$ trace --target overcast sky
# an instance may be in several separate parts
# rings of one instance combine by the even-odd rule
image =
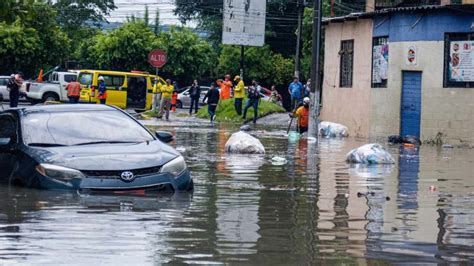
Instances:
[[[167,24],[180,25],[178,18],[173,14],[174,4],[174,0],[115,0],[115,4],[118,8],[113,11],[108,19],[111,22],[121,22],[125,21],[127,16],[134,15],[138,17],[143,17],[145,5],[148,5],[149,15],[151,22],[155,20],[155,14],[157,7],[160,11],[160,21],[161,25]]]

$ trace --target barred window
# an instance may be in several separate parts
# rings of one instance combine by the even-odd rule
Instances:
[[[353,58],[354,40],[343,40],[345,41],[341,41],[341,49],[339,53],[340,57],[340,87],[352,87],[353,71]]]

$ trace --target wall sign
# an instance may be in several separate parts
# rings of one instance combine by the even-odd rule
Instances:
[[[465,82],[474,82],[474,41],[453,41],[450,43],[449,64],[449,77],[450,81]]]
[[[413,46],[408,46],[406,52],[406,64],[409,65],[417,65],[417,50],[416,46],[412,45]]]

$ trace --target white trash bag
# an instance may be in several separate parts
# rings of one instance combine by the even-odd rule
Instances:
[[[245,132],[240,131],[235,133],[230,137],[225,146],[226,153],[254,154],[265,154],[265,148],[258,139]]]
[[[331,122],[323,121],[321,121],[319,127],[319,131],[321,136],[324,137],[348,137],[348,128],[345,126],[341,124]]]
[[[375,144],[366,144],[358,148],[351,150],[346,156],[346,162],[351,163],[374,164],[394,164],[395,160],[390,153],[386,151],[382,145],[374,143]]]

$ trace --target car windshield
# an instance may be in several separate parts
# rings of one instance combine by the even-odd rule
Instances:
[[[152,135],[135,121],[126,115],[118,111],[80,111],[78,112],[44,112],[28,113],[22,119],[23,138],[26,145],[48,147],[57,146],[90,145],[102,143],[135,143],[155,140]]]
[[[93,74],[91,73],[80,73],[78,79],[79,83],[82,85],[91,85],[92,83]]]

